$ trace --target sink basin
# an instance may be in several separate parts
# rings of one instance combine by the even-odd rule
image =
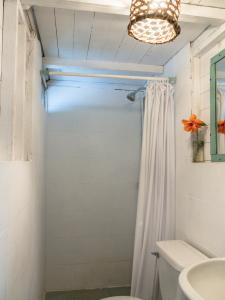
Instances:
[[[190,300],[225,300],[225,258],[220,258],[218,259],[209,259],[205,261],[191,266],[183,270],[180,275],[179,280],[179,284],[182,291],[186,297]]]

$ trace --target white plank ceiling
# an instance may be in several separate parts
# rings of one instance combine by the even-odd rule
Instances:
[[[223,0],[182,0],[182,3],[186,3],[198,5],[211,7],[224,8],[225,8],[225,1]]]
[[[98,13],[39,7],[35,7],[34,10],[42,42],[45,57],[54,57],[81,60],[105,61],[157,65],[163,65],[184,46],[189,42],[194,40],[206,29],[206,24],[181,23],[182,33],[174,42],[159,46],[153,46],[139,42],[131,38],[127,34],[128,16],[114,15]]]

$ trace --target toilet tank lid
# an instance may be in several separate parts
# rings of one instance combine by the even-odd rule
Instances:
[[[168,241],[160,241],[156,243],[159,254],[162,257],[175,269],[180,272],[181,271],[186,267],[191,266],[189,265],[194,264],[207,259],[207,256],[206,256],[198,250],[193,247],[185,242],[181,240],[170,240]]]

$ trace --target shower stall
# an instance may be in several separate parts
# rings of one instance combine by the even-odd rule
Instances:
[[[126,98],[129,93],[133,95],[140,86],[121,81],[107,82],[89,80],[85,82],[72,82],[66,81],[50,82],[47,92],[48,104],[47,133],[47,233],[47,291],[82,290],[104,288],[123,287],[125,290],[108,290],[107,296],[116,292],[120,295],[124,293],[128,295],[131,279],[135,224],[138,190],[141,144],[143,93],[137,93],[137,101],[131,102]]]

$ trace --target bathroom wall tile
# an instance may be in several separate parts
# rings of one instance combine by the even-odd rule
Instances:
[[[1,192],[0,207],[0,233],[5,229],[6,229],[9,223],[9,200],[11,192],[11,184],[10,179],[11,175],[7,167],[9,165],[1,162],[0,164],[0,168],[4,171],[2,172],[0,172],[0,188]]]
[[[210,92],[209,87],[208,89],[204,91],[204,92],[200,94],[201,103],[200,104],[200,109],[203,110],[210,108]]]
[[[111,180],[116,177],[118,181],[132,182],[137,181],[138,168],[139,164],[139,160],[132,160],[132,157],[127,156],[123,158],[119,153],[117,156],[106,156],[102,157],[98,156],[92,157],[86,156],[75,156],[70,159],[61,157],[61,159],[56,161],[56,163],[49,166],[52,172],[49,176],[50,184],[55,184],[55,180],[59,177],[60,182],[65,187],[68,183],[73,184],[74,182],[85,183],[89,183],[94,182],[100,184],[104,180]],[[115,160],[120,166],[119,170],[116,163],[115,165]],[[96,165],[98,168],[99,172],[96,172]],[[132,175],[127,178],[127,173]],[[57,171],[60,169],[61,170],[61,174]]]
[[[130,236],[116,235],[112,235],[107,237],[95,236],[89,236],[77,238],[72,236],[66,236],[62,238],[54,239],[50,239],[48,242],[48,246],[47,257],[49,262],[53,264],[59,262],[63,265],[75,264],[82,263],[90,263],[97,262],[100,264],[103,262],[115,262],[125,260],[132,260],[133,252],[133,236],[129,237]]]
[[[137,185],[127,184],[122,182],[114,183],[109,182],[103,186],[92,183],[87,190],[85,184],[76,184],[68,190],[51,191],[51,201],[48,202],[48,209],[47,213],[48,223],[48,232],[51,232],[51,236],[57,237],[64,236],[65,234],[73,236],[106,236],[119,233],[122,234],[133,234],[135,225],[134,221],[136,214],[137,192]],[[109,188],[114,191],[110,194],[108,192]],[[127,217],[124,219],[124,211],[126,211]]]
[[[29,213],[33,210],[28,206],[17,216],[17,222],[12,223],[12,224],[9,228],[9,236],[8,240],[9,246],[8,257],[9,255],[8,272],[8,289],[10,290],[10,294],[13,300],[15,296],[18,300],[27,299],[29,294],[29,287],[31,283],[31,275],[32,270],[31,266],[33,265],[32,260],[28,265],[27,260],[30,256],[30,244],[32,240],[32,228],[30,225],[32,217],[33,216]]]
[[[204,152],[205,160],[207,161],[211,161],[210,145],[210,142],[205,142]]]
[[[51,265],[47,264],[46,275],[46,284],[47,282],[46,289],[49,291],[56,291],[73,290],[73,270],[71,266],[56,265],[56,264]]]
[[[210,79],[210,75],[208,71],[206,74],[201,76],[200,79],[200,91],[199,91],[201,94],[209,90]]]
[[[6,260],[7,250],[7,231],[5,230],[0,233],[0,299],[5,300],[6,300],[7,288],[7,284],[6,275],[5,277],[7,270]]]
[[[66,291],[86,289],[91,289],[98,288],[101,284],[105,287],[116,286],[128,286],[131,280],[130,276],[131,272],[131,263],[122,261],[117,263],[106,263],[78,264],[67,266],[52,265],[47,267],[47,283],[48,281],[47,290],[50,291],[58,291],[62,290]]]
[[[31,165],[28,163],[25,164],[21,162],[15,162],[13,166],[11,165],[9,168],[10,172],[9,174],[10,178],[9,181],[11,186],[8,192],[9,210],[9,224],[13,224],[13,222],[23,211],[25,209],[30,205],[32,197],[32,182]]]
[[[83,288],[96,277],[93,287],[104,287],[108,281],[109,286],[114,282],[108,277],[111,270],[111,264],[123,265],[122,261],[132,261],[138,189],[141,136],[140,102],[132,103],[127,101],[125,92],[115,91],[116,87],[121,89],[121,85],[106,85],[93,85],[91,90],[85,86],[78,89],[65,89],[65,94],[57,94],[58,98],[62,97],[67,108],[60,112],[52,111],[48,118],[47,173],[47,249],[48,275],[55,264],[62,266],[76,266],[82,275],[78,276],[77,269],[74,269],[76,279],[73,288]],[[127,270],[121,267],[121,276],[116,285],[124,284],[123,276],[127,277]],[[49,91],[50,102],[55,102],[56,91],[52,87]],[[104,265],[104,270],[98,268],[97,264]],[[137,89],[130,85],[129,89]],[[54,282],[50,281],[52,287]]]
[[[114,263],[90,264],[86,266],[82,265],[78,265],[74,266],[74,272],[73,283],[74,289],[81,289],[85,287],[90,288],[96,288],[102,284],[106,287],[115,286],[123,286],[129,285],[131,278],[130,279],[131,273],[131,262],[126,262],[121,261],[121,262]]]
[[[188,145],[188,141],[184,138],[185,133],[181,130],[177,127],[176,132],[176,191],[176,237],[187,241],[206,252],[208,254],[214,256],[225,256],[225,250],[224,230],[225,226],[224,216],[225,196],[224,198],[225,191],[224,187],[225,169],[223,163],[210,163],[210,129],[207,130],[205,138],[205,156],[207,161],[204,163],[194,163],[186,159],[188,154],[191,149]],[[209,107],[210,99],[209,75],[210,71],[210,59],[225,47],[225,40],[224,38],[223,42],[215,46],[200,58],[200,76],[196,74],[191,73],[190,62],[190,53],[185,48],[176,55],[165,67],[167,74],[175,74],[181,79],[177,82],[176,87],[179,91],[179,97],[175,96],[176,104],[176,123],[178,127],[180,122],[181,116],[186,114],[188,106],[200,108],[200,115],[206,122],[210,123],[210,111]],[[200,79],[201,95],[195,99],[196,103],[192,104],[193,100],[191,92],[192,86],[189,85],[189,77],[192,76],[194,81]],[[181,59],[186,67],[180,67]],[[183,86],[187,87],[185,93],[183,91]]]
[[[76,213],[74,215],[70,214],[63,214],[60,216],[56,214],[49,213],[48,216],[52,220],[47,223],[49,224],[48,233],[52,233],[51,237],[55,238],[59,238],[65,236],[70,236],[74,238],[87,237],[87,236],[106,237],[110,235],[117,235],[119,231],[120,235],[128,235],[133,237],[134,233],[134,225],[130,225],[132,218],[135,218],[136,213],[132,213],[125,221],[124,215],[122,213],[118,213],[116,219],[111,216],[107,217],[107,216],[104,212],[100,219],[98,212],[92,212],[92,218],[89,217],[91,212],[89,210],[88,212]],[[66,232],[61,229],[66,227]],[[121,231],[117,230],[122,227]]]
[[[200,72],[201,76],[206,76],[210,73],[209,72],[208,70],[210,69],[210,62],[207,60],[206,59],[204,64],[200,64]]]

